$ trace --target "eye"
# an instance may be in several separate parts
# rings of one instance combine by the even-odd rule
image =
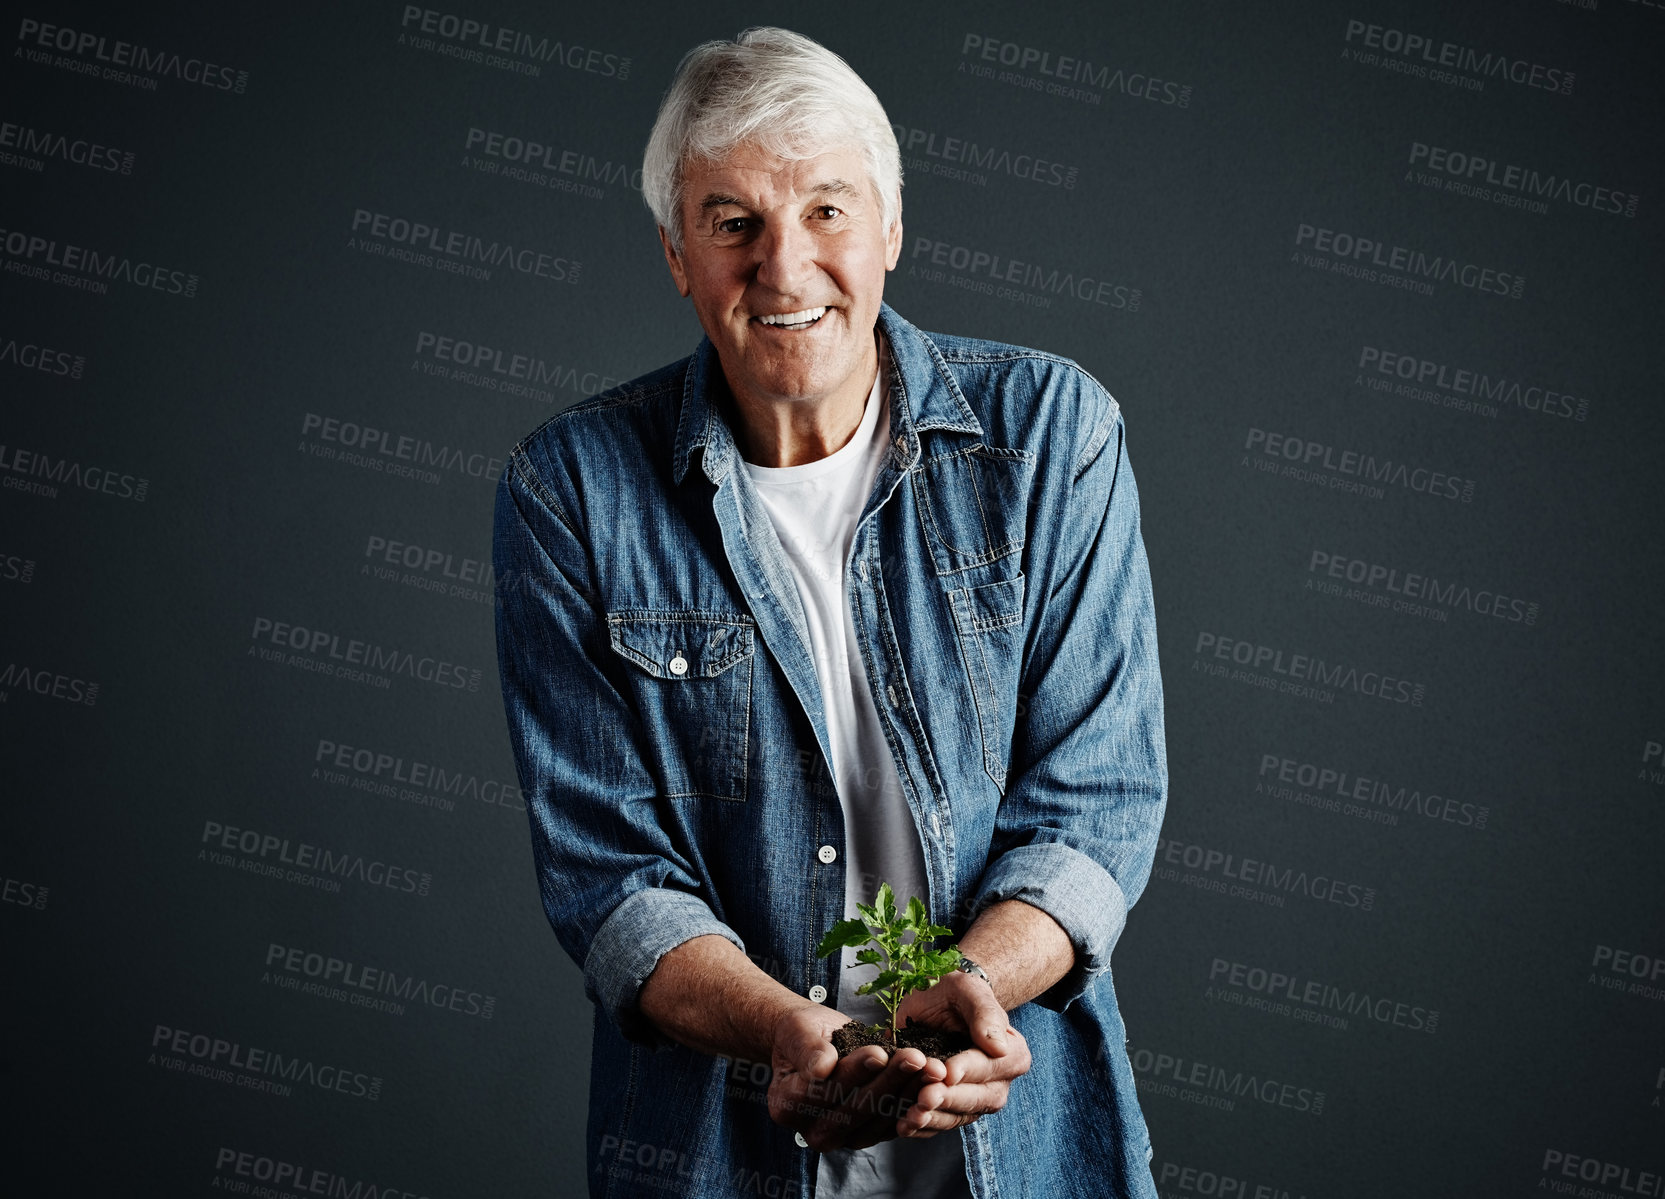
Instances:
[[[731,217],[718,222],[717,227],[718,232],[726,234],[737,234],[743,232],[748,218],[740,217]]]
[[[825,219],[833,219],[842,214],[842,210],[833,205],[822,205],[816,207],[814,211]]]

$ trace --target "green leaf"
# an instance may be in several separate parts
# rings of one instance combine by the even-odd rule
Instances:
[[[921,968],[928,971],[935,976],[940,976],[954,970],[957,966],[962,956],[959,950],[953,946],[945,950],[932,952],[926,955]]]
[[[930,935],[922,931],[929,927],[928,916],[925,906],[918,897],[910,897],[907,909],[906,924],[922,935]]]
[[[906,977],[906,972],[898,969],[890,969],[882,972],[873,980],[872,985],[875,990],[887,989],[894,986]]]
[[[888,927],[894,927],[896,923],[896,913],[894,892],[889,883],[884,881],[880,887],[876,904],[880,918],[878,922]]]
[[[845,948],[855,948],[866,944],[871,938],[868,928],[862,921],[853,919],[846,919],[835,924],[822,939],[816,950],[818,957],[826,957]]]
[[[857,988],[858,995],[874,995],[890,1014],[893,1032],[897,1007],[909,993],[929,986],[959,963],[960,955],[956,947],[936,951],[931,947],[937,937],[952,935],[950,929],[930,923],[928,907],[919,896],[910,896],[904,908],[898,911],[894,889],[888,882],[880,883],[873,905],[855,904],[861,918],[838,921],[822,939],[817,952],[823,958],[846,948],[857,949],[856,962],[882,968],[877,977]]]

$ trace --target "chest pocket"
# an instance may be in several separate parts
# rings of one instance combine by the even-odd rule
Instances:
[[[1019,572],[1011,577],[975,586],[950,589],[948,597],[961,653],[967,671],[981,736],[985,771],[1004,795],[1009,752],[1017,709],[1017,686],[1023,640],[1022,611],[1026,577]]]
[[[978,721],[984,769],[1003,795],[1018,703],[1017,688],[1022,662],[1025,577],[1021,570],[1036,459],[1032,451],[978,444],[922,460],[914,473],[915,496],[936,572],[943,584]]]
[[[751,700],[755,626],[749,616],[695,611],[630,609],[607,613],[611,649],[632,666],[629,675],[646,730],[648,762],[668,798],[697,795],[742,803],[747,797]]]
[[[1021,551],[1025,545],[1031,489],[1036,462],[1034,452],[1008,447],[994,447],[981,444],[923,459],[912,473],[915,498],[938,576],[984,567]]]

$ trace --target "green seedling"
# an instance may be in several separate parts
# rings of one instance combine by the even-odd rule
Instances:
[[[817,957],[827,957],[846,948],[858,948],[857,962],[880,966],[879,976],[857,988],[858,995],[874,994],[889,1015],[892,1045],[896,1038],[896,1011],[908,994],[925,988],[956,968],[962,956],[956,945],[933,951],[931,941],[951,933],[951,929],[930,923],[924,904],[916,897],[911,897],[905,910],[898,912],[892,887],[882,882],[874,905],[856,904],[860,918],[843,919],[826,932],[817,949]]]

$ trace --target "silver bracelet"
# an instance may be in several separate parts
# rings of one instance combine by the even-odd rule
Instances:
[[[992,984],[986,971],[977,963],[962,955],[956,969],[963,972],[979,977],[992,988]]]

